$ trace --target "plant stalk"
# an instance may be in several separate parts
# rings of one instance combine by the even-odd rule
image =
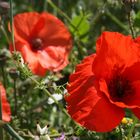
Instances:
[[[12,37],[11,35],[12,39],[12,43],[14,51],[16,51],[15,44],[14,35],[14,31],[13,18],[13,11],[12,0],[10,0],[10,25],[11,31]]]
[[[16,83],[16,79],[14,79],[14,98],[15,102],[14,111],[14,115],[17,115],[17,96]]]
[[[134,40],[135,36],[134,29],[132,21],[131,12],[132,11],[128,12],[128,20],[129,26],[131,33],[131,34]]]
[[[14,138],[17,140],[25,140],[20,136],[19,135],[9,124],[5,124],[3,127],[6,131],[7,132]]]

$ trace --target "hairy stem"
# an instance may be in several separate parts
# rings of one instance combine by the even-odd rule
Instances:
[[[10,40],[5,29],[3,25],[0,25],[0,28],[4,35],[8,43],[10,43]]]
[[[14,115],[17,115],[17,96],[16,83],[16,79],[14,79],[14,98],[15,102],[14,111]]]
[[[10,25],[12,37],[12,43],[14,51],[16,51],[15,44],[14,35],[14,31],[13,18],[13,13],[12,0],[10,0]]]
[[[116,15],[115,17],[111,12],[107,11],[106,14],[110,19],[114,22],[121,28],[127,32],[128,32],[128,30],[126,26],[117,18],[116,19]]]
[[[9,124],[5,124],[3,127],[6,131],[7,132],[14,138],[17,140],[25,140],[20,136],[19,135]]]
[[[132,11],[128,12],[128,20],[129,26],[131,33],[131,34],[134,40],[135,36],[134,29],[132,21],[131,12]]]

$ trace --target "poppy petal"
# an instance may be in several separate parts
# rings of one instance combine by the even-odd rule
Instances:
[[[7,100],[6,96],[6,92],[2,84],[0,82],[0,89],[1,99],[2,103],[1,101],[2,107],[2,120],[8,122],[11,120],[11,113],[10,106]]]
[[[135,108],[131,110],[139,120],[140,118],[140,108]]]
[[[84,83],[85,87],[83,85],[79,91],[80,92],[76,91],[71,94],[73,95],[68,96],[67,99],[69,100],[66,100],[68,104],[67,109],[72,118],[77,122],[88,129],[91,130],[99,132],[106,132],[110,131],[118,125],[124,116],[124,110],[110,103],[108,99],[100,93],[96,91],[95,87],[88,84],[92,79],[88,79],[86,83]],[[75,96],[72,94],[76,94]]]
[[[131,66],[126,68],[122,74],[122,75],[128,79],[128,80],[132,82],[135,81],[140,80],[140,62],[139,61],[135,63]],[[130,73],[131,73],[131,74],[130,75]]]
[[[140,44],[140,36],[139,36],[133,40],[135,41],[135,42]]]
[[[115,67],[124,69],[125,67],[123,66],[131,66],[133,63],[138,61],[138,48],[139,44],[134,41],[130,36],[125,36],[119,33],[115,32],[103,32],[101,36],[97,41],[96,45],[97,49],[97,56],[93,64],[93,69],[96,76],[96,77],[109,78],[110,78]]]
[[[72,41],[70,33],[69,34],[68,30],[64,24],[56,17],[48,13],[45,12],[40,15],[40,20],[39,18],[38,22],[32,31],[32,33],[30,34],[34,35],[34,39],[35,37],[40,38],[43,40],[44,44],[44,46],[55,46],[53,47],[61,46],[67,50],[67,52],[69,52],[72,46]],[[39,29],[41,30],[38,30]]]
[[[60,46],[61,47],[57,46],[56,48],[52,46],[47,47],[45,50],[41,50],[37,52],[38,54],[38,58],[39,62],[42,66],[43,67],[49,70],[56,71],[60,70],[65,67],[68,63],[67,52],[66,54],[65,48],[63,48]]]
[[[77,66],[76,71],[75,73],[70,76],[70,80],[69,85],[67,88],[69,95],[65,97],[65,98],[67,102],[67,109],[72,118],[77,122],[83,126],[91,130],[93,130],[99,132],[105,132],[110,131],[117,126],[120,122],[124,115],[124,110],[110,103],[108,99],[99,91],[98,86],[98,81],[96,81],[94,75],[92,71],[92,65],[95,55],[88,56],[90,57],[85,58],[83,62]]]
[[[37,23],[40,16],[40,14],[36,12],[29,12],[31,13],[26,13],[18,14],[15,16],[14,17],[14,32],[15,38],[16,40],[24,42],[24,40],[28,41],[32,30],[33,30],[33,28]]]

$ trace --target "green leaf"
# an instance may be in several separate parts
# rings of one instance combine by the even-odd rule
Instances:
[[[140,10],[136,15],[135,19],[134,20],[134,26],[140,27]]]
[[[88,35],[87,35],[89,31],[90,27],[88,20],[88,19],[90,15],[88,14],[79,13],[81,14],[77,16],[76,16],[73,18],[71,24],[73,25],[70,25],[70,31],[75,35],[73,36],[78,36],[82,42],[87,42],[88,40]]]

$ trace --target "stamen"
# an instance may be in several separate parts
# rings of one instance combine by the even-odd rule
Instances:
[[[32,41],[32,46],[34,50],[38,50],[42,48],[43,44],[43,43],[42,39],[38,38],[34,39]]]
[[[125,78],[121,77],[121,75],[116,75],[115,78],[114,76],[110,82],[108,87],[111,98],[115,101],[122,101],[124,97],[131,95],[129,94],[132,93],[132,87],[130,81]]]

